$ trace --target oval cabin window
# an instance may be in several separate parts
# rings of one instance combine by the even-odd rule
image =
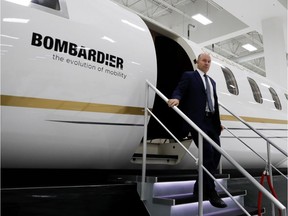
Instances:
[[[263,102],[262,95],[258,86],[256,82],[252,78],[248,77],[246,78],[248,79],[253,95],[253,96],[256,102],[260,103],[261,105]]]
[[[239,93],[239,91],[236,79],[235,79],[234,75],[230,69],[226,67],[221,67],[222,70],[226,81],[226,83],[228,90],[231,94],[238,95]]]
[[[285,96],[288,101],[288,94],[284,93]]]
[[[269,89],[271,95],[274,102],[274,104],[276,108],[276,109],[281,110],[282,108],[280,100],[275,90],[271,87]]]

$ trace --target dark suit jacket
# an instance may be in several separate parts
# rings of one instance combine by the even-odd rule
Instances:
[[[205,87],[201,78],[197,71],[188,71],[184,72],[179,83],[178,84],[172,95],[172,98],[180,100],[179,108],[200,128],[205,132],[207,131],[207,121],[205,121],[206,96]],[[221,131],[221,124],[220,120],[219,111],[218,99],[216,91],[216,83],[213,79],[209,77],[213,87],[215,106],[215,113],[213,116],[213,127],[216,133],[220,135]],[[187,128],[187,123],[182,130],[191,130],[191,128]]]

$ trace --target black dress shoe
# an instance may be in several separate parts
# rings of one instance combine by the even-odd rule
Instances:
[[[212,206],[219,208],[223,208],[227,207],[227,204],[221,199],[217,193],[218,192],[211,192],[209,195],[209,200]]]

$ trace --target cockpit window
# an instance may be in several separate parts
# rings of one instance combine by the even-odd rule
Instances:
[[[60,7],[59,0],[31,0],[32,3],[38,4],[43,6],[46,7],[57,10],[60,10]]]
[[[256,102],[260,103],[261,105],[263,102],[262,95],[258,86],[256,82],[252,78],[248,77],[246,78],[248,79],[253,95],[253,96]]]
[[[282,108],[281,103],[277,94],[275,90],[271,87],[270,86],[269,90],[273,99],[275,107],[277,108],[275,109],[281,110]]]
[[[284,93],[285,96],[288,101],[288,94],[286,93]]]
[[[30,3],[30,7],[52,14],[66,18],[70,19],[69,18],[66,2],[66,0],[30,0],[31,4]]]
[[[222,70],[226,81],[226,83],[228,90],[231,94],[238,95],[239,93],[239,91],[236,79],[235,79],[234,75],[230,69],[226,67],[221,67]]]

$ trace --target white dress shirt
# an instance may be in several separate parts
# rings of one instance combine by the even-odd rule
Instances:
[[[214,97],[213,88],[212,84],[208,75],[206,74],[207,75],[208,79],[208,82],[210,86],[210,91],[211,91],[210,93],[213,106],[213,107],[215,111],[215,106]],[[205,76],[205,73],[202,71],[198,69],[197,70],[199,74],[202,79],[203,83],[205,87],[206,90],[206,84],[204,74]],[[210,112],[209,111],[208,104],[206,102],[206,111]]]

